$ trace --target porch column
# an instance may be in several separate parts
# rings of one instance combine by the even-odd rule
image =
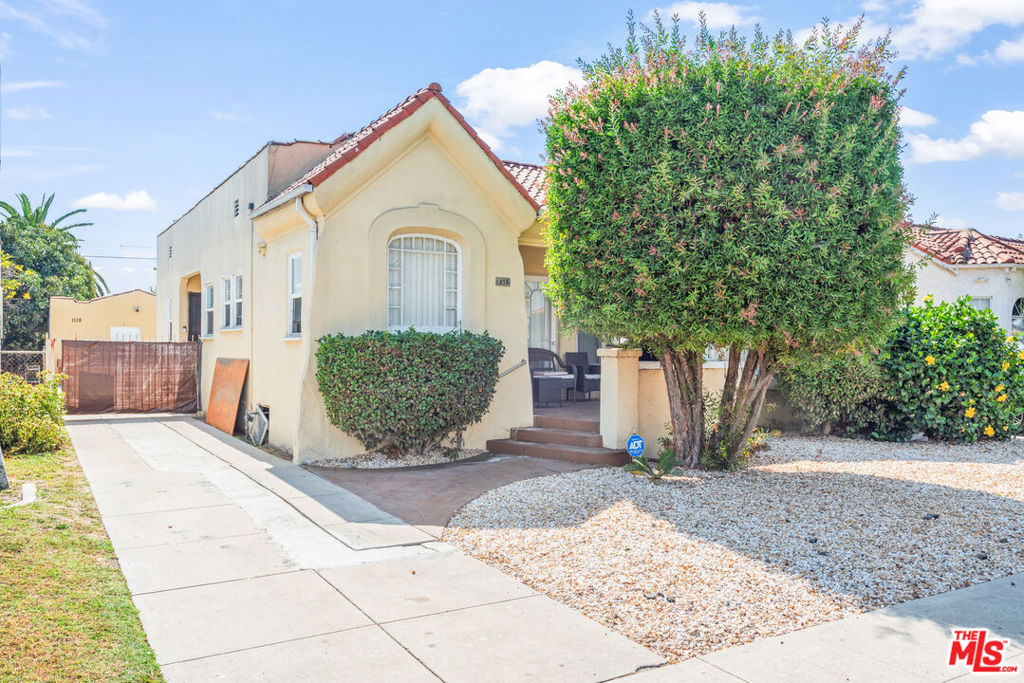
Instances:
[[[600,430],[604,447],[614,449],[623,449],[627,438],[638,430],[638,408],[639,358],[642,354],[641,349],[602,348],[597,350],[601,365],[600,410]]]

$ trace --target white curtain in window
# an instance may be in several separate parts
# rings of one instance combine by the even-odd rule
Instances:
[[[417,330],[443,332],[455,329],[460,322],[459,299],[460,273],[460,258],[456,246],[447,240],[423,236],[404,236],[392,239],[388,247],[388,326],[394,329],[413,327]]]

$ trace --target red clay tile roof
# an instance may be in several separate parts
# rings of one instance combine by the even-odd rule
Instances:
[[[1024,264],[1024,241],[1005,237],[986,235],[973,229],[952,230],[924,228],[920,237],[915,241],[914,246],[938,260],[953,265],[973,265]]]
[[[456,119],[473,138],[496,166],[514,185],[535,210],[540,210],[540,204],[533,192],[519,182],[512,172],[492,151],[442,93],[440,84],[433,83],[411,95],[383,115],[355,133],[335,140],[339,146],[320,162],[267,202],[272,202],[307,183],[317,186],[357,156],[385,133],[432,99],[437,99]]]
[[[545,176],[543,167],[535,164],[509,161],[503,161],[504,165],[514,178],[530,195],[538,205],[543,205],[545,201],[545,190],[544,186]]]

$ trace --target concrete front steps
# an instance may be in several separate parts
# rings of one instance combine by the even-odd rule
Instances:
[[[603,448],[598,421],[584,419],[550,416],[535,416],[533,427],[513,428],[509,439],[490,440],[486,444],[488,451],[497,454],[521,455],[601,465],[622,466],[631,461],[625,450]]]

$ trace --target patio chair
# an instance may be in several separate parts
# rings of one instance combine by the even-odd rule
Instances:
[[[590,400],[590,393],[594,391],[600,391],[600,366],[595,366],[589,363],[588,353],[582,352],[567,352],[566,357],[566,364],[574,369],[575,381],[574,394],[579,393],[585,395],[586,399]]]
[[[535,347],[529,347],[528,353],[534,404],[562,403],[562,389],[573,392],[572,398],[575,403],[575,395],[576,379],[574,370],[568,367],[557,354],[546,349]]]

